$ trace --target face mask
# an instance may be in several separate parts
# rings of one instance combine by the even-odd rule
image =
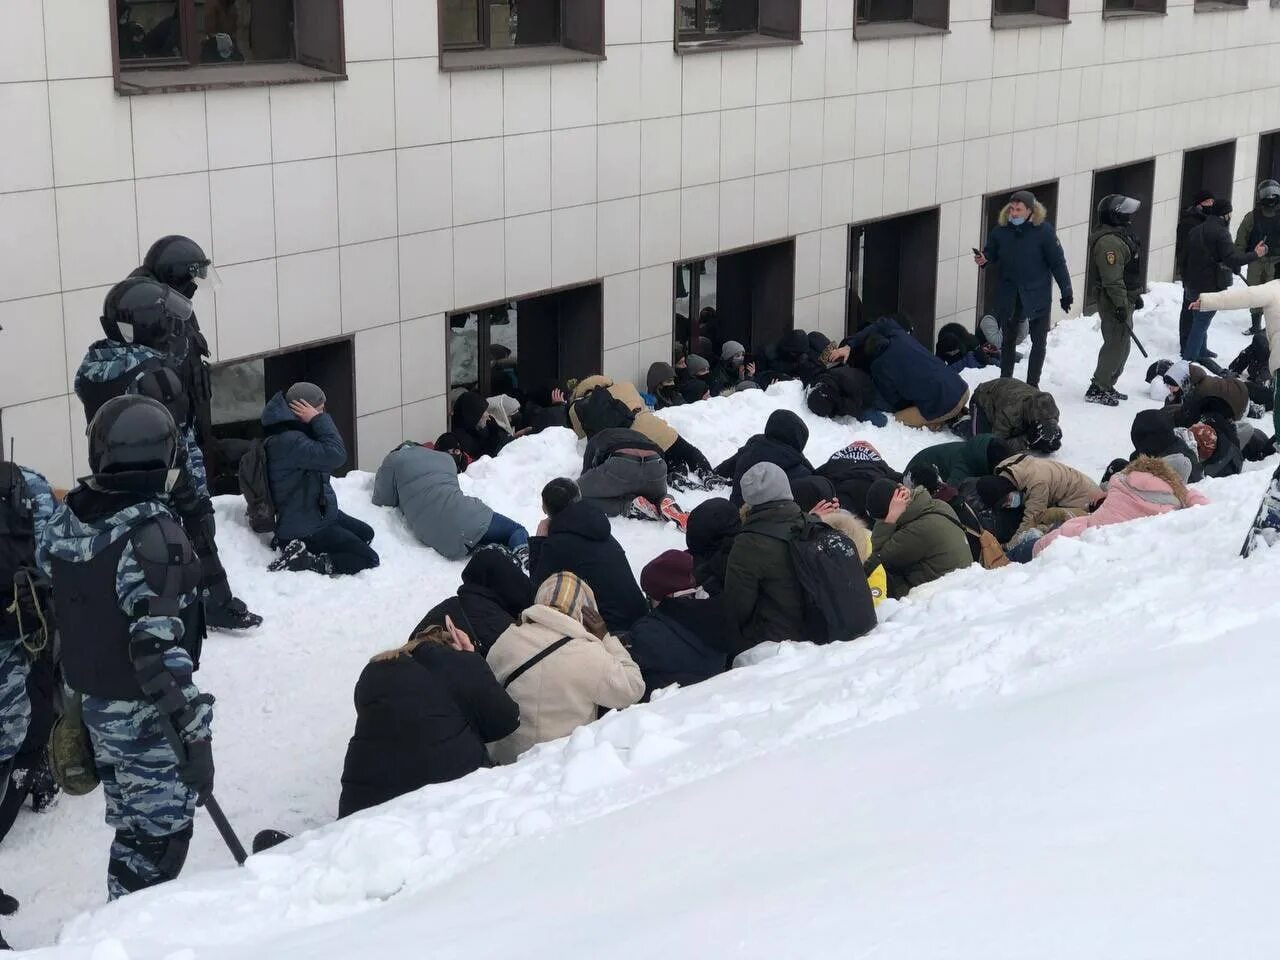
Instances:
[[[1010,223],[1015,226],[1020,226],[1026,222],[1026,218],[1018,216],[1010,216]]]
[[[1013,492],[1005,499],[1005,508],[1015,509],[1023,505],[1023,496],[1021,492]]]

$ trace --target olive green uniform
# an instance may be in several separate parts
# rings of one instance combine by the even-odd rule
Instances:
[[[1123,371],[1130,352],[1131,340],[1130,331],[1134,306],[1141,293],[1138,242],[1124,228],[1104,225],[1090,235],[1090,259],[1095,271],[1095,285],[1103,339],[1092,381],[1099,390],[1111,392]]]
[[[1243,253],[1251,252],[1258,243],[1265,240],[1269,247],[1268,255],[1248,264],[1246,278],[1248,286],[1257,286],[1277,278],[1277,266],[1280,262],[1280,211],[1269,217],[1255,208],[1244,216],[1236,233],[1235,246]],[[1261,330],[1262,310],[1256,309],[1251,311],[1253,331]]]

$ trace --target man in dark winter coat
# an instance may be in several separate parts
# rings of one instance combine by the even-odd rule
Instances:
[[[806,523],[805,515],[792,498],[788,477],[778,465],[760,461],[742,476],[742,491],[746,507],[741,531],[735,540],[729,559],[722,597],[730,639],[735,654],[765,641],[804,640],[805,597],[791,558],[790,542],[799,536]]]
[[[670,364],[662,362],[655,362],[649,368],[646,379],[646,384],[649,394],[655,399],[655,409],[659,410],[667,407],[683,405],[685,401],[676,382],[676,373]]]
[[[840,365],[824,372],[816,378],[806,397],[808,408],[817,415],[825,417],[850,417],[880,427],[887,425],[887,418],[884,412],[876,409],[876,391],[874,382],[868,373],[850,366]]]
[[[356,726],[345,756],[338,816],[345,817],[431,784],[452,781],[491,764],[485,745],[511,735],[519,727],[520,709],[495,678],[484,658],[475,651],[464,631],[432,627],[403,647],[374,657],[362,673],[355,688]]]
[[[1038,385],[1043,367],[1050,321],[1052,283],[1057,282],[1062,310],[1069,313],[1074,300],[1069,270],[1053,225],[1047,221],[1047,210],[1029,190],[1014,192],[1000,213],[998,225],[991,230],[984,250],[974,258],[980,269],[993,265],[1001,272],[995,312],[1003,333],[1001,376],[1012,378],[1016,364],[1017,326],[1024,317],[1029,321],[1032,344],[1026,379],[1027,384]]]
[[[954,512],[947,504],[934,499],[922,486],[912,490],[888,480],[880,480],[868,492],[867,509],[876,522],[872,532],[872,555],[865,567],[872,570],[876,563],[883,564],[887,577],[890,598],[900,599],[915,587],[972,564],[973,558],[965,533]]]
[[[934,467],[943,482],[956,485],[972,477],[992,475],[997,465],[1015,452],[1010,446],[992,433],[981,433],[966,440],[935,445],[923,449],[909,461],[904,472],[904,477],[914,477],[919,467],[926,464]]]
[[[740,450],[716,468],[716,474],[733,478],[733,488],[729,499],[738,507],[743,503],[741,479],[750,468],[761,462],[776,463],[790,479],[814,474],[814,469],[803,453],[809,434],[807,426],[795,413],[787,410],[775,410],[767,420],[764,433],[752,436]]]
[[[653,608],[633,625],[624,642],[645,680],[645,701],[649,700],[654,691],[674,684],[689,686],[723,672],[729,664],[729,651],[724,632],[723,608],[719,599],[694,597],[693,557],[685,551],[668,550],[647,564],[641,574],[641,585]]]
[[[872,484],[883,477],[898,482],[902,476],[890,466],[873,445],[865,441],[855,441],[846,447],[833,453],[829,460],[816,471],[817,475],[831,481],[835,488],[842,508],[851,512],[866,521],[870,519],[866,511],[866,495]]]
[[[739,508],[726,498],[718,497],[706,500],[691,511],[686,528],[686,545],[694,561],[694,577],[698,586],[711,596],[722,594],[728,560],[734,541],[741,529],[741,519]]]
[[[475,391],[465,391],[454,400],[451,423],[451,430],[461,441],[465,452],[474,460],[484,456],[496,456],[513,437],[497,423],[490,412],[487,400]]]
[[[621,545],[612,537],[608,518],[597,506],[583,501],[576,484],[567,478],[559,478],[547,484],[542,493],[543,508],[547,516],[530,542],[531,582],[540,584],[553,574],[563,571],[575,574],[588,584],[596,598],[600,613],[611,632],[623,631],[647,612],[647,606]]]
[[[1180,214],[1176,227],[1174,263],[1174,280],[1182,280],[1182,266],[1187,240],[1193,230],[1202,224],[1214,205],[1214,197],[1212,191],[1202,189],[1196,193],[1190,206]],[[1179,320],[1179,339],[1180,355],[1185,354],[1187,339],[1190,332],[1193,312],[1189,308],[1190,300],[1186,298],[1184,290],[1184,298]]]
[[[1248,253],[1236,250],[1228,226],[1232,208],[1230,201],[1216,202],[1202,224],[1194,228],[1187,237],[1180,266],[1183,281],[1184,303],[1188,306],[1199,299],[1200,293],[1221,291],[1230,287],[1234,273],[1268,254],[1268,245],[1260,240]],[[1190,330],[1182,354],[1185,360],[1195,361],[1210,355],[1207,349],[1207,336],[1211,322],[1216,312],[1199,310],[1192,313]]]
[[[445,626],[447,617],[468,633],[476,650],[485,655],[502,632],[518,620],[522,611],[533,604],[535,591],[528,577],[516,562],[499,550],[486,549],[476,552],[464,567],[456,596],[446,598],[430,610],[410,633],[410,640],[430,625]]]
[[[1030,449],[1045,453],[1055,452],[1061,445],[1062,433],[1059,423],[1059,411],[1051,394],[1014,378],[1001,378],[980,384],[975,390],[971,406],[971,429],[974,434],[991,433],[1003,440],[1011,452],[1020,452]]]
[[[968,399],[968,387],[963,379],[929,351],[895,319],[886,317],[869,324],[847,340],[841,353],[854,365],[869,372],[880,395],[891,407],[897,420],[908,426],[936,429],[960,415]]]
[[[261,418],[267,438],[265,444],[268,482],[277,513],[276,539],[282,546],[281,556],[271,565],[271,569],[311,570],[327,574],[353,574],[379,565],[379,556],[370,546],[374,531],[366,524],[340,511],[331,481],[332,473],[345,463],[347,455],[343,440],[331,417],[324,412],[326,397],[321,387],[301,381],[269,400]]]

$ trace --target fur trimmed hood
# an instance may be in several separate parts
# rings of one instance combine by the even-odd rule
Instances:
[[[1047,218],[1047,211],[1043,204],[1037,200],[1032,210],[1032,214],[1030,222],[1034,226],[1039,226],[1044,223]],[[1001,209],[998,222],[1000,226],[1004,226],[1009,225],[1009,213],[1010,205],[1007,204]]]

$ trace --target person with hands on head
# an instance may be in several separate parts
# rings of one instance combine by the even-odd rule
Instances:
[[[867,493],[867,511],[876,522],[872,530],[872,554],[863,566],[870,571],[877,565],[884,566],[890,598],[901,599],[912,589],[970,565],[973,558],[964,530],[951,507],[932,497],[922,486],[913,489],[887,479],[880,479],[873,484]]]

